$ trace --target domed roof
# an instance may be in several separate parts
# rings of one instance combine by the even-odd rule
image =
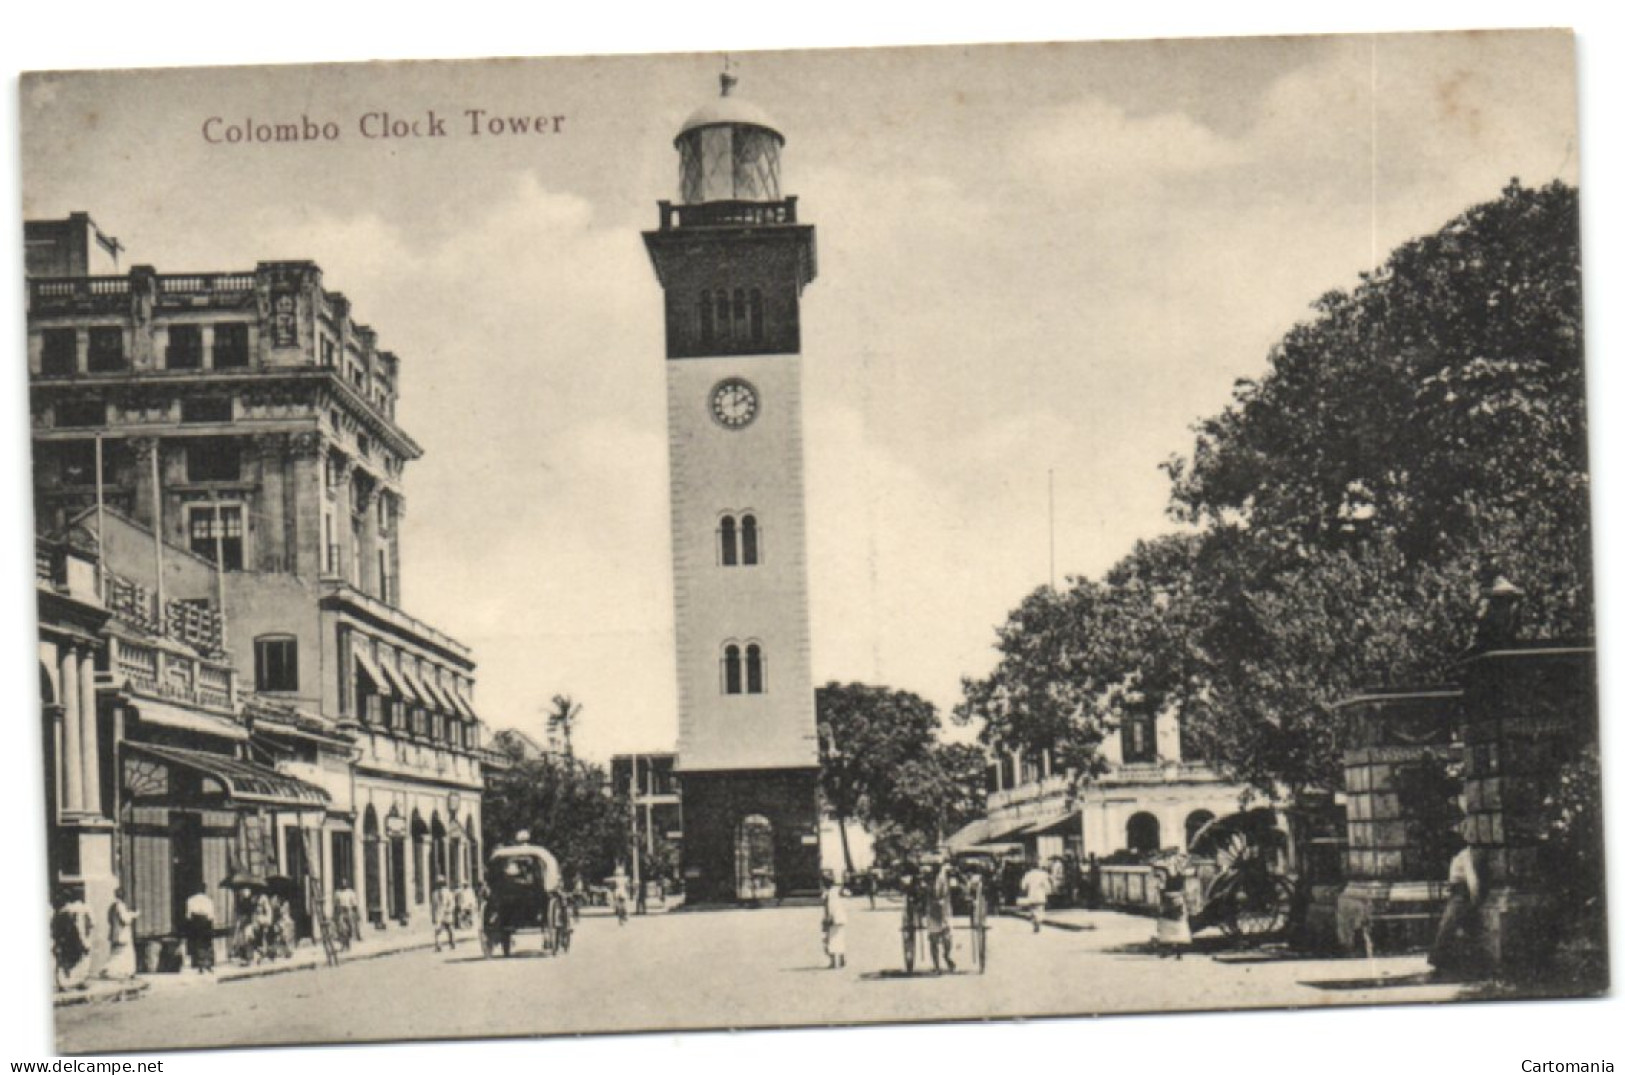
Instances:
[[[722,125],[747,125],[767,129],[776,135],[782,144],[784,139],[775,122],[764,110],[745,100],[731,95],[731,90],[736,80],[731,75],[723,74],[722,79],[722,94],[694,111],[685,121],[679,131],[678,140],[694,129]]]

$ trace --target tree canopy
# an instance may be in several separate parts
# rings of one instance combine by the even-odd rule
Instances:
[[[1072,579],[1060,593],[1045,586],[1027,597],[998,631],[999,663],[988,676],[966,681],[957,719],[981,721],[983,742],[1002,747],[1051,749],[1064,766],[1085,777],[1099,768],[1103,737],[1135,715],[1178,715],[1189,747],[1268,794],[1336,783],[1340,774],[1339,727],[1328,706],[1357,687],[1440,678],[1468,644],[1478,594],[1499,575],[1525,588],[1524,629],[1538,638],[1589,634],[1593,618],[1576,191],[1558,182],[1534,191],[1513,182],[1496,201],[1473,207],[1437,232],[1406,243],[1350,292],[1332,291],[1271,350],[1263,376],[1239,382],[1226,410],[1197,424],[1191,455],[1169,461],[1171,516],[1187,530],[1140,543],[1099,581]]]
[[[566,876],[578,876],[591,883],[610,875],[630,845],[630,809],[626,796],[608,794],[609,778],[603,768],[562,754],[535,754],[518,737],[500,731],[492,738],[492,747],[506,756],[511,766],[491,779],[484,797],[482,824],[486,846],[493,848],[512,842],[519,831],[529,830],[532,841],[553,852]]]
[[[826,805],[841,825],[853,819],[873,828],[885,826],[917,835],[927,846],[939,841],[952,829],[981,814],[984,805],[985,757],[980,749],[967,744],[944,744],[937,739],[941,723],[934,705],[915,694],[886,687],[832,682],[815,691],[821,755],[820,783]]]

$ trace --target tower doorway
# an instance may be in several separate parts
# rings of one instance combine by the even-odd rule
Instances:
[[[773,899],[776,893],[773,828],[771,822],[763,816],[754,814],[746,817],[740,822],[736,832],[735,851],[736,893],[739,900],[754,900]]]

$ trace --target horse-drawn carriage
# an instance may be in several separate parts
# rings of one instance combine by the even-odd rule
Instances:
[[[570,911],[563,888],[561,871],[554,856],[544,848],[523,844],[498,850],[490,858],[487,871],[489,894],[485,904],[481,927],[482,952],[489,958],[499,947],[505,957],[511,954],[514,935],[520,931],[538,930],[543,953],[562,955],[569,951],[573,926]]]

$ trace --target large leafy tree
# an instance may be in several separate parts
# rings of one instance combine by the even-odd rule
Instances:
[[[1192,455],[1169,463],[1175,516],[1199,524],[1236,523],[1272,546],[1361,553],[1374,539],[1392,543],[1401,572],[1467,567],[1469,582],[1497,572],[1527,583],[1529,627],[1556,635],[1590,631],[1592,610],[1577,192],[1558,182],[1535,191],[1512,182],[1499,199],[1470,209],[1436,233],[1406,243],[1351,292],[1332,291],[1316,303],[1316,317],[1294,328],[1272,350],[1264,377],[1239,383],[1230,407],[1199,425]]]
[[[939,743],[940,720],[934,705],[913,693],[880,686],[831,682],[815,691],[821,754],[820,782],[825,804],[837,820],[848,872],[853,868],[845,826],[850,819],[872,827],[888,825],[930,844],[941,840],[949,829],[981,813],[985,768],[982,752],[974,747]]]
[[[1405,244],[1353,291],[1329,293],[1272,351],[1263,377],[1239,383],[1230,407],[1197,425],[1193,453],[1169,463],[1173,516],[1191,531],[1142,543],[1098,582],[1074,579],[1066,591],[1037,590],[998,629],[999,664],[987,677],[968,681],[956,718],[981,721],[983,741],[1002,747],[1049,750],[1078,776],[1099,768],[1099,744],[1118,724],[1137,715],[1180,714],[1192,748],[1269,795],[1337,783],[1341,748],[1332,703],[1360,685],[1421,682],[1442,675],[1467,644],[1478,593],[1499,574],[1526,588],[1524,630],[1551,637],[1589,633],[1592,613],[1576,193],[1560,183],[1534,191],[1514,183],[1495,201],[1471,209],[1436,233]]]
[[[499,732],[492,738],[492,747],[506,756],[510,767],[492,780],[485,793],[482,823],[486,845],[494,848],[513,841],[519,831],[529,830],[532,841],[553,852],[567,876],[578,876],[590,882],[611,874],[617,861],[626,855],[631,834],[629,804],[624,795],[609,795],[607,774],[601,767],[559,754],[535,755],[519,738]]]

